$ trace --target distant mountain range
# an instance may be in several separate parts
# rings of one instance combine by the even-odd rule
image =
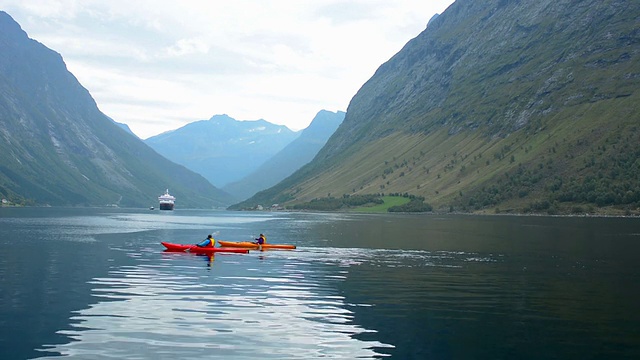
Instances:
[[[585,213],[637,213],[640,206],[640,81],[640,2],[629,0],[540,0],[536,1],[456,0],[444,13],[432,19],[425,30],[376,71],[351,100],[343,123],[311,162],[278,184],[233,207],[242,208],[273,204],[293,205],[319,198],[346,196],[356,194],[405,193],[421,196],[438,211],[486,212]]]
[[[323,109],[315,117],[307,128],[303,130],[299,137],[294,140],[281,150],[270,158],[242,180],[227,185],[221,188],[240,200],[246,199],[259,191],[266,189],[276,184],[312,160],[343,121],[345,113],[340,111],[334,113]]]
[[[176,199],[176,208],[208,208],[228,205],[231,201],[230,195],[214,187],[203,177],[162,157],[139,139],[120,127],[100,111],[89,93],[67,69],[61,56],[29,37],[7,13],[0,11],[0,197],[14,204],[68,206],[98,206],[113,205],[131,207],[157,206],[157,199],[168,187]]]
[[[226,115],[216,115],[209,119],[190,123],[178,129],[148,138],[144,142],[160,154],[171,160],[184,166],[202,175],[213,184],[218,187],[222,187],[232,182],[237,181],[248,175],[271,157],[297,138],[300,134],[289,129],[285,126],[273,124],[264,120],[246,121],[238,121]]]

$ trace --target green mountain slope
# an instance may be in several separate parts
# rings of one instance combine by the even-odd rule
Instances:
[[[234,207],[240,208],[269,203],[294,204],[321,197],[374,193],[408,193],[424,197],[439,211],[491,211],[574,212],[595,211],[611,205],[630,212],[640,206],[640,170],[637,159],[640,154],[640,94],[640,1],[559,0],[523,1],[487,1],[457,0],[423,32],[380,68],[352,99],[343,123],[313,161],[279,184]]]
[[[38,205],[95,206],[113,205],[126,206],[157,206],[157,198],[167,187],[177,199],[176,207],[209,207],[229,204],[229,195],[215,188],[202,177],[163,158],[136,137],[122,129],[99,110],[88,92],[67,69],[60,55],[31,39],[8,14],[0,11],[0,197],[15,203]]]

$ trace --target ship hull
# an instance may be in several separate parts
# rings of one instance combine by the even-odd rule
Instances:
[[[160,204],[159,206],[159,210],[173,210],[174,208],[174,204]]]

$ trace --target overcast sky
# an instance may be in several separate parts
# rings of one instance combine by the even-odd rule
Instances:
[[[142,139],[220,114],[226,114],[238,120],[265,120],[297,130],[305,129],[319,110],[346,111],[349,101],[380,65],[426,28],[426,24],[434,14],[443,12],[454,0],[240,0],[228,1],[204,0],[180,1],[158,0],[0,0],[0,9],[10,14],[31,37],[62,55],[68,68],[91,93],[102,112],[119,122],[125,123]]]

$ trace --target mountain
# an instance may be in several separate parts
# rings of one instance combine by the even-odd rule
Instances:
[[[301,132],[300,136],[264,163],[255,171],[239,181],[226,185],[222,189],[240,199],[246,199],[261,190],[267,189],[285,178],[307,163],[311,161],[343,121],[345,113],[340,111],[332,112],[322,109],[314,118],[308,127]]]
[[[434,20],[438,18],[440,14],[436,14],[438,13],[434,14],[430,20],[428,21],[427,26],[428,27]]]
[[[108,118],[113,122],[119,127],[124,130],[128,133],[132,135],[137,137],[129,127],[127,124],[117,122],[111,118],[109,116]]]
[[[640,2],[627,0],[539,0],[535,1],[457,0],[422,32],[376,71],[351,100],[344,121],[313,161],[280,183],[235,206],[239,208],[271,203],[294,204],[325,197],[355,194],[406,193],[421,196],[438,211],[574,213],[616,211],[635,212],[640,205],[640,171],[636,162],[640,155],[640,25]]]
[[[178,129],[149,138],[144,141],[159,153],[171,160],[188,168],[202,175],[217,187],[222,187],[230,183],[241,179],[249,174],[299,136],[300,134],[292,131],[285,126],[276,125],[264,120],[246,121],[238,121],[226,115],[217,115],[207,120],[197,121],[186,125]]]
[[[229,195],[214,187],[202,177],[162,157],[136,137],[122,129],[99,110],[90,94],[67,69],[61,56],[29,37],[7,13],[0,11],[0,196],[14,203],[33,205],[95,206],[114,205],[133,207],[157,205],[157,197],[169,188],[176,199],[176,207],[206,207],[229,205]]]

